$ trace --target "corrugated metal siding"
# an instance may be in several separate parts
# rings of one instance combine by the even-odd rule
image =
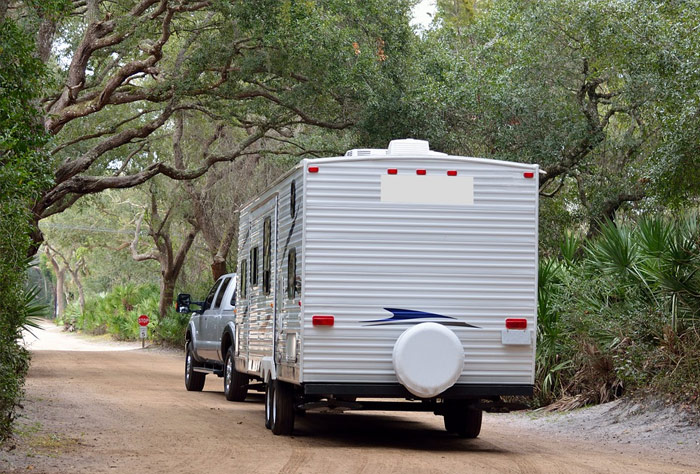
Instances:
[[[298,353],[298,349],[288,353],[286,346],[288,334],[300,332],[301,324],[299,301],[300,295],[293,299],[287,298],[286,287],[288,249],[297,248],[297,273],[301,276],[301,265],[302,251],[301,247],[303,218],[302,207],[303,185],[300,172],[297,171],[273,187],[241,211],[239,232],[238,263],[240,269],[242,259],[247,259],[249,268],[247,277],[248,287],[247,298],[238,298],[236,322],[239,328],[239,357],[243,360],[248,371],[258,373],[261,360],[272,355],[274,307],[278,312],[277,317],[278,329],[277,362],[285,365],[298,366],[298,357],[290,359],[287,354]],[[272,216],[272,259],[271,291],[269,295],[263,294],[263,221],[268,216]],[[255,286],[250,284],[252,265],[250,258],[250,249],[255,247],[259,249],[257,270],[258,282]],[[291,181],[295,181],[297,210],[294,220],[290,212]]]
[[[301,309],[299,303],[301,295],[296,292],[293,298],[289,298],[287,293],[288,273],[288,256],[291,249],[296,249],[296,274],[301,277],[303,216],[302,202],[303,190],[303,181],[301,172],[297,172],[281,183],[279,188],[277,256],[277,304],[278,309],[277,320],[277,340],[275,361],[282,366],[291,367],[299,367],[299,352],[301,325]],[[279,369],[280,377],[289,381],[298,381],[299,371],[287,371]],[[291,216],[291,184],[294,180],[296,193],[296,208],[295,217]],[[293,349],[287,347],[288,342],[294,345]]]
[[[396,382],[391,359],[394,342],[409,325],[368,326],[366,322],[391,317],[384,308],[397,308],[429,312],[457,318],[478,328],[451,327],[464,344],[466,360],[465,369],[458,383],[528,384],[533,382],[535,346],[504,346],[500,340],[506,317],[527,317],[529,328],[536,328],[537,213],[537,179],[524,179],[522,171],[532,171],[534,167],[460,158],[440,158],[374,157],[366,160],[313,160],[320,172],[306,175],[306,208],[303,370],[303,382],[342,382],[375,383]],[[428,174],[445,176],[447,170],[457,170],[459,176],[474,176],[474,204],[470,206],[448,206],[380,203],[380,178],[388,168],[397,168],[400,173],[414,173],[417,168],[426,169]],[[312,314],[334,314],[336,323],[333,328],[314,328],[311,323]]]

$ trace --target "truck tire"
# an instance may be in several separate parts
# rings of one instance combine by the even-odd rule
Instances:
[[[472,439],[478,437],[481,429],[483,411],[475,406],[472,402],[461,400],[446,400],[445,404],[444,419],[445,428],[449,432],[457,434],[459,437]]]
[[[229,347],[224,362],[224,390],[225,398],[229,401],[244,401],[247,395],[248,389],[248,384],[249,380],[247,375],[239,372],[236,369],[233,354],[233,347]]]
[[[265,398],[265,426],[267,429],[271,429],[272,423],[272,416],[273,408],[272,408],[274,397],[274,391],[275,385],[273,380],[269,380],[266,385]]]
[[[275,380],[273,383],[275,386],[273,392],[271,429],[274,435],[291,435],[293,431],[295,414],[294,405],[294,390],[291,384],[286,383]]]
[[[201,372],[194,371],[194,369],[197,365],[197,363],[192,352],[191,346],[191,342],[187,342],[186,347],[185,370],[185,386],[188,391],[202,391],[205,384],[205,380],[206,374]]]

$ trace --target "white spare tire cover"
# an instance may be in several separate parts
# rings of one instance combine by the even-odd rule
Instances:
[[[393,351],[393,366],[399,382],[413,394],[422,398],[431,398],[441,393],[453,385],[458,379],[463,371],[464,361],[464,352],[462,344],[456,335],[449,329],[437,323],[428,322],[419,324],[403,332],[396,341]]]

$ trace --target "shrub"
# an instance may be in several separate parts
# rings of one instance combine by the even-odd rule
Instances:
[[[655,387],[673,396],[700,405],[700,339],[698,335],[697,320],[700,309],[700,227],[695,214],[679,219],[643,219],[636,225],[607,223],[602,226],[600,236],[585,243],[585,258],[576,259],[578,243],[568,236],[562,245],[562,260],[542,260],[539,271],[538,334],[536,388],[536,402],[543,405],[559,397],[567,407],[607,401],[627,392]]]
[[[149,338],[175,345],[180,345],[184,338],[186,327],[189,320],[189,314],[180,314],[170,310],[167,317],[162,321],[159,317],[158,310],[160,290],[156,284],[146,284],[144,285],[127,285],[114,287],[109,293],[86,298],[85,311],[81,314],[77,302],[70,303],[61,322],[65,325],[73,325],[77,329],[93,334],[103,334],[107,333],[119,340],[135,340],[139,338],[138,317],[143,314],[148,315],[150,319],[149,329]]]

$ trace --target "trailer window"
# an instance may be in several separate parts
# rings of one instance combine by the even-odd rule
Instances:
[[[290,188],[290,214],[293,219],[295,217],[296,209],[296,187],[294,179],[291,183]]]
[[[215,303],[214,308],[219,308],[223,299],[223,296],[230,282],[231,279],[232,278],[228,277],[224,279],[216,298],[216,302]]]
[[[211,289],[205,301],[205,309],[207,309],[211,308],[212,303],[214,299],[216,292],[220,285],[222,281],[223,280],[218,280]]]
[[[289,249],[287,267],[287,294],[288,298],[292,299],[295,297],[296,279],[296,249]]]
[[[263,226],[263,271],[262,275],[263,291],[264,295],[269,295],[271,291],[271,218],[269,216],[265,218]]]
[[[259,247],[255,247],[250,250],[250,266],[251,264],[250,273],[250,279],[251,287],[258,285],[258,251]]]
[[[240,292],[241,298],[246,298],[247,294],[247,271],[248,261],[245,259],[241,261],[239,272],[240,284]]]

